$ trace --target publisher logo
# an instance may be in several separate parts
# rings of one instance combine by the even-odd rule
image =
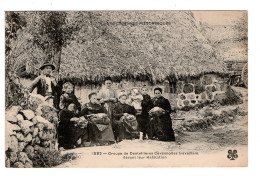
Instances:
[[[228,153],[227,158],[231,160],[234,160],[238,158],[237,150],[228,150]]]

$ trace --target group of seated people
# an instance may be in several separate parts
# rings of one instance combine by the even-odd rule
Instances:
[[[94,92],[88,95],[90,102],[82,106],[74,94],[74,86],[69,82],[63,84],[62,93],[60,86],[52,75],[52,71],[55,70],[55,66],[50,63],[44,63],[39,69],[41,70],[41,74],[35,78],[29,87],[29,91],[32,92],[37,88],[37,93],[46,98],[46,101],[59,111],[59,116],[60,122],[58,128],[58,136],[59,146],[65,148],[73,148],[79,146],[85,146],[106,145],[120,141],[124,139],[133,139],[137,138],[166,141],[175,141],[174,132],[172,128],[172,123],[170,115],[171,111],[171,107],[169,101],[162,96],[162,88],[154,88],[154,98],[151,99],[147,92],[147,88],[145,86],[140,89],[133,88],[129,96],[123,89],[118,96],[116,91],[111,88],[112,82],[111,78],[107,77],[105,80],[105,85],[98,93]]]
[[[93,92],[88,95],[89,102],[82,106],[79,102],[77,98],[73,93],[74,86],[68,82],[63,85],[63,93],[61,96],[59,105],[61,110],[59,114],[60,121],[58,129],[59,142],[59,146],[68,149],[83,146],[90,146],[107,145],[127,139],[138,139],[136,138],[167,141],[175,141],[174,132],[172,128],[172,123],[170,115],[171,111],[171,107],[169,101],[162,96],[162,89],[158,87],[154,89],[154,98],[149,97],[146,85],[139,90],[135,88],[133,88],[129,96],[123,89],[118,96],[111,87],[112,83],[112,79],[107,79],[105,82],[105,87],[98,92]],[[153,108],[156,107],[164,110],[160,113],[150,113]]]

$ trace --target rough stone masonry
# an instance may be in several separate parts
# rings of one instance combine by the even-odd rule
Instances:
[[[6,167],[25,168],[30,168],[34,166],[32,160],[35,154],[44,150],[55,149],[56,129],[55,125],[58,123],[57,113],[55,109],[44,102],[44,98],[39,95],[30,95],[29,102],[29,109],[23,109],[19,106],[14,106],[7,110],[5,114],[6,119],[5,124],[6,129],[5,138],[5,159]]]

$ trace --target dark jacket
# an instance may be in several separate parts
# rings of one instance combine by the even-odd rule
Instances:
[[[81,110],[78,114],[78,116],[86,116],[92,114],[102,113],[106,113],[106,109],[104,108],[105,107],[99,104],[94,104],[90,102],[90,103],[85,104],[83,107],[82,112]]]
[[[144,116],[148,116],[148,112],[154,107],[153,104],[151,97],[147,94],[145,95],[143,95],[143,99],[141,103],[142,109],[142,115]]]
[[[162,97],[156,98],[155,96],[152,100],[154,108],[155,107],[157,106],[165,110],[168,115],[170,114],[172,110],[171,107],[169,100],[161,96]]]
[[[112,111],[112,119],[115,120],[120,120],[120,118],[124,115],[122,114],[126,113],[130,114],[135,115],[135,111],[134,107],[127,104],[123,104],[119,102],[117,103],[116,103]]]
[[[32,92],[36,87],[37,89],[37,94],[39,94],[45,97],[47,92],[48,86],[46,83],[45,79],[42,79],[41,76],[38,76],[32,83],[30,87],[29,86],[29,91]],[[54,99],[53,101],[54,103],[54,107],[58,109],[59,109],[59,97],[61,93],[61,89],[59,85],[57,84],[55,87],[53,83],[51,83],[52,95],[53,97],[54,95]]]
[[[69,104],[74,103],[76,107],[77,110],[80,111],[81,111],[81,105],[78,100],[76,96],[72,93],[66,93],[68,95],[66,98],[65,93],[63,94],[61,95],[60,100],[59,106],[61,110],[62,109],[67,108]]]
[[[74,126],[74,122],[72,122],[69,120],[75,116],[75,113],[66,109],[64,109],[59,112],[59,116],[60,120],[58,128],[58,132],[60,136],[65,136],[63,137],[68,138],[69,134],[70,134],[72,129]]]
[[[74,117],[75,117],[75,113],[66,109],[65,109],[63,110],[62,110],[59,112],[60,122],[59,124],[61,125],[61,124],[67,127],[68,127],[69,124],[73,124],[74,123],[69,120]]]
[[[87,130],[82,128],[77,127],[73,124],[75,123],[69,120],[77,115],[73,112],[66,109],[64,109],[59,112],[60,122],[58,127],[59,141],[59,145],[66,148],[70,148],[70,146],[75,145],[77,145],[77,140],[81,137],[82,139],[86,138]]]
[[[165,110],[165,114],[158,116],[160,117],[155,116],[151,122],[152,125],[151,130],[151,136],[157,136],[159,140],[166,141],[175,141],[174,130],[173,132],[172,125],[172,121],[170,116],[171,110],[171,106],[169,100],[163,97],[156,98],[156,97],[152,99],[154,107],[158,106],[159,107],[164,109]]]

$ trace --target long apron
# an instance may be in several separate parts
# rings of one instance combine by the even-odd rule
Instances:
[[[107,128],[99,133],[101,133],[101,138],[100,138],[96,141],[105,142],[114,142],[115,140],[111,124],[109,123]]]

